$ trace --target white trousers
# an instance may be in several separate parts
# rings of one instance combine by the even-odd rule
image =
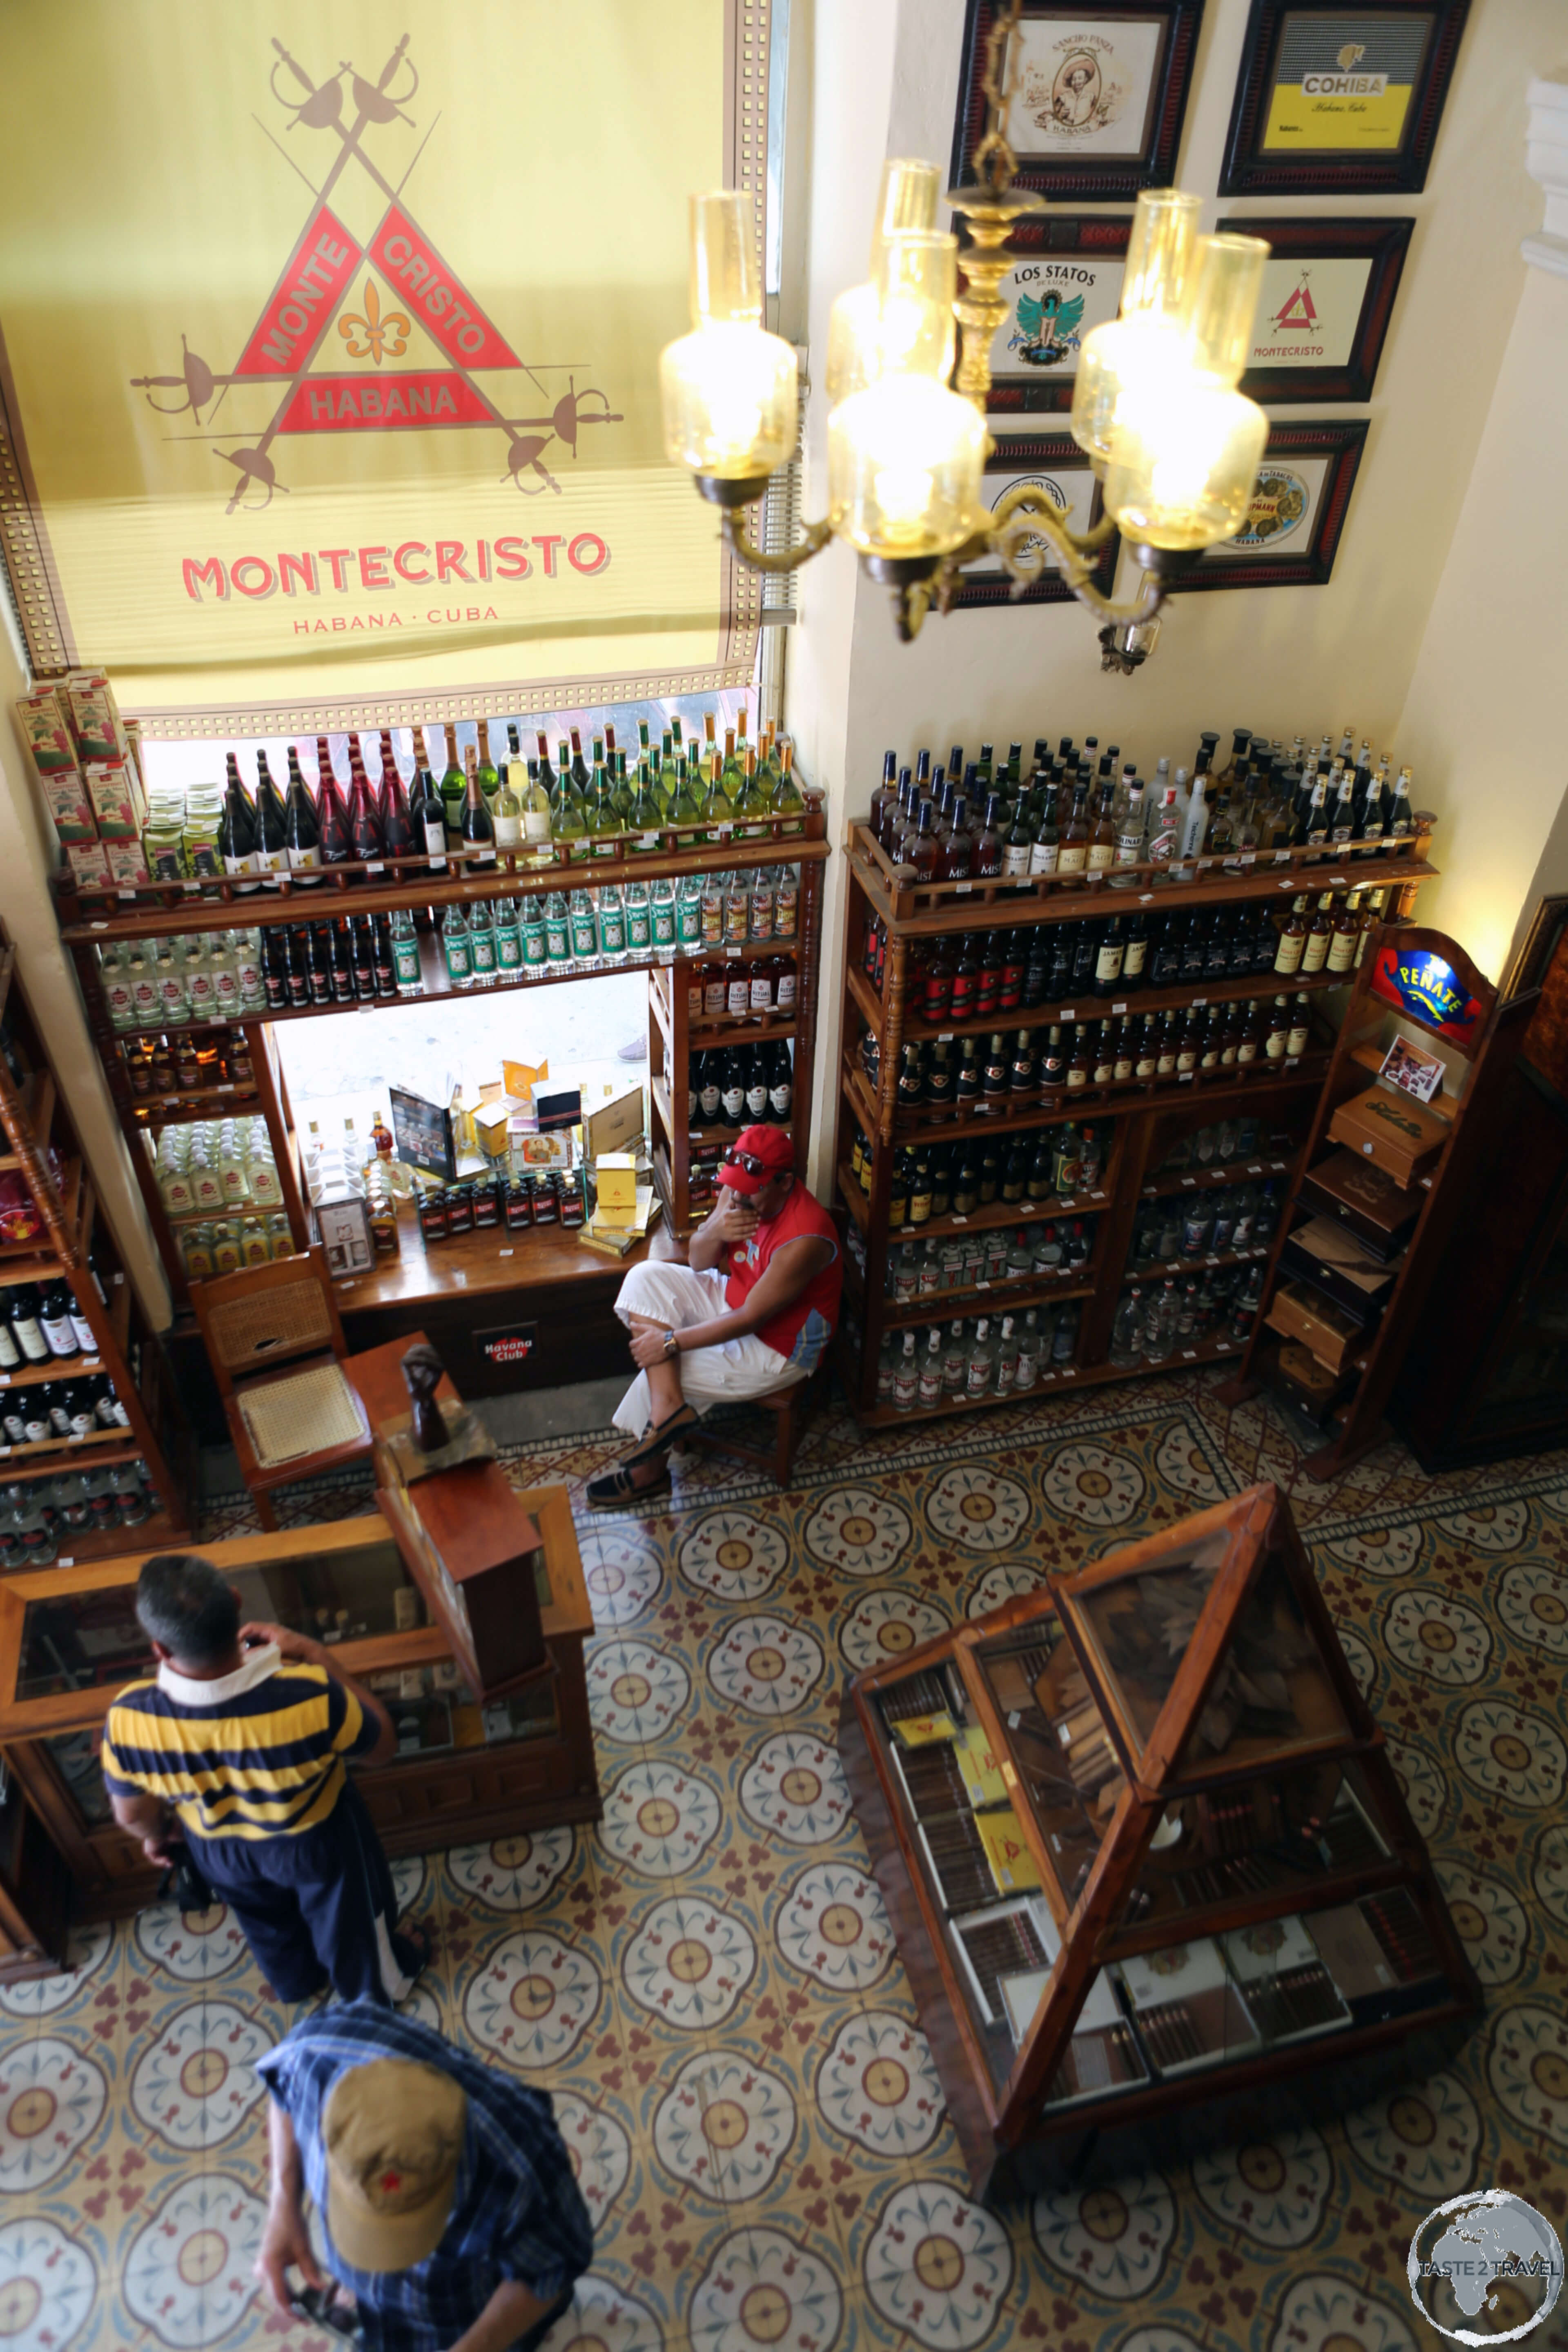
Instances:
[[[777,1389],[801,1376],[788,1360],[752,1334],[681,1353],[678,1362],[685,1399],[701,1413],[719,1402],[749,1399]],[[681,1263],[647,1260],[629,1269],[616,1302],[616,1313],[629,1325],[632,1316],[647,1317],[667,1328],[684,1329],[731,1312],[725,1297],[726,1276],[719,1271],[699,1272]],[[614,1414],[615,1425],[634,1437],[641,1437],[652,1420],[647,1376],[640,1370]]]

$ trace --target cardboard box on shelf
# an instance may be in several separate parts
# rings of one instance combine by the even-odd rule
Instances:
[[[110,840],[100,844],[108,868],[110,878],[116,887],[124,889],[145,884],[150,878],[144,849],[139,837],[129,840]]]
[[[33,766],[40,777],[77,768],[79,764],[63,697],[54,688],[44,688],[16,698],[15,705]]]
[[[79,760],[84,762],[124,759],[129,747],[107,674],[85,670],[69,672],[65,682],[64,693],[68,719]]]
[[[632,1150],[646,1130],[642,1084],[638,1084],[584,1113],[583,1120],[585,1153],[590,1160],[598,1160],[601,1157]]]
[[[110,877],[104,845],[95,839],[89,842],[71,841],[62,844],[65,858],[79,887],[109,887]]]
[[[139,838],[146,819],[145,803],[134,761],[127,759],[110,761],[92,761],[85,764],[82,774],[101,839],[131,840]]]
[[[594,1161],[596,1199],[595,1217],[597,1221],[628,1224],[635,1215],[637,1203],[637,1165],[635,1158],[626,1152],[601,1153]]]
[[[59,839],[63,842],[85,842],[98,838],[93,808],[80,771],[69,767],[38,776],[39,788]]]

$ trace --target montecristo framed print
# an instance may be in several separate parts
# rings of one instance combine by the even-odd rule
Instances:
[[[1325,584],[1331,577],[1368,428],[1365,419],[1295,425],[1273,424],[1246,521],[1234,538],[1209,551],[1179,584],[1179,593],[1220,589]]]
[[[1369,400],[1413,229],[1411,217],[1264,219],[1249,215],[1218,222],[1220,230],[1266,238],[1273,251],[1265,270],[1249,361],[1239,389],[1260,404]]]
[[[1090,329],[1117,316],[1131,216],[1091,215],[1075,218],[1054,216],[1021,221],[1006,245],[1015,265],[998,289],[1010,312],[992,341],[989,412],[998,415],[1061,412],[1070,408],[1079,347]]]
[[[1416,192],[1424,187],[1470,0],[1380,0],[1365,8],[1344,5],[1344,0],[1252,0],[1220,186],[1221,195]]]
[[[1084,454],[1067,432],[1004,436],[996,441],[985,466],[981,495],[987,509],[993,511],[1005,490],[1027,483],[1043,490],[1069,529],[1080,532],[1095,527],[1101,516],[1101,491]],[[1040,581],[1016,596],[1005,572],[965,572],[955,609],[1019,604],[1040,604],[1067,600],[1071,593],[1048,560]],[[1113,530],[1095,564],[1093,583],[1109,595],[1114,580],[1120,547],[1120,535]]]
[[[1026,0],[1004,64],[1004,131],[1018,161],[1018,185],[1060,197],[1131,198],[1141,188],[1173,184],[1204,0]],[[986,45],[997,11],[995,0],[968,0],[952,164],[954,184],[973,179],[973,156],[984,130],[986,108],[983,81]]]

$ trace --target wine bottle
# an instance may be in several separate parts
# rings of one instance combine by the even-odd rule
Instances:
[[[302,885],[313,885],[319,878],[320,857],[319,829],[315,809],[300,767],[296,745],[290,744],[288,750],[289,789],[286,804],[285,833],[289,872],[298,875]]]
[[[460,848],[462,814],[466,798],[466,773],[458,748],[455,722],[449,721],[444,723],[447,764],[440,779],[439,789],[446,817],[447,846]]]
[[[510,761],[492,803],[497,850],[519,850],[523,841],[522,803],[515,785],[515,779],[521,774],[526,790],[526,772],[521,761]]]
[[[353,857],[374,867],[381,864],[385,845],[363,760],[358,734],[351,730],[348,740],[351,772],[351,795],[349,808],[349,832]]]
[[[256,861],[267,887],[277,889],[276,877],[288,866],[286,810],[284,802],[270,774],[264,750],[258,749],[258,790],[256,801]]]
[[[381,787],[377,798],[377,813],[382,825],[385,852],[389,857],[407,854],[415,847],[415,833],[409,803],[393,750],[390,730],[383,729],[380,737],[382,761]]]
[[[247,894],[258,890],[257,847],[257,831],[254,813],[243,787],[235,754],[226,754],[227,778],[225,801],[218,829],[217,848],[225,873],[236,878],[238,891]]]
[[[481,791],[493,814],[494,803],[500,789],[500,775],[490,750],[488,720],[480,720],[478,730],[478,774]]]
[[[495,866],[496,826],[494,819],[485,802],[478,773],[478,754],[476,747],[469,747],[465,802],[460,820],[462,844],[471,854],[469,866],[481,867]]]
[[[421,766],[416,772],[410,813],[415,842],[421,847],[434,867],[444,867],[446,864],[446,830],[444,807],[433,776],[427,766]]]
[[[332,766],[327,736],[323,734],[317,738],[319,775],[316,811],[321,864],[330,866],[345,863],[354,856],[348,812]]]

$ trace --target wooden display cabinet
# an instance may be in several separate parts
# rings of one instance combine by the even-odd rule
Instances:
[[[26,1483],[79,1470],[112,1472],[141,1460],[153,1505],[129,1540],[140,1543],[186,1530],[193,1451],[161,1342],[126,1274],[16,963],[16,950],[0,936],[0,1173],[20,1186],[30,1206],[16,1223],[33,1229],[0,1238],[0,1290],[64,1279],[91,1335],[92,1347],[0,1373],[0,1394],[100,1376],[107,1377],[125,1412],[126,1426],[26,1443],[0,1443],[0,1484]],[[128,1538],[110,1496],[106,1524],[63,1522],[58,1549],[79,1559],[99,1558],[124,1549]]]
[[[542,866],[509,849],[487,864],[449,849],[437,869],[422,856],[336,866],[303,887],[284,872],[276,887],[238,895],[226,877],[151,884],[109,894],[82,891],[67,871],[54,886],[62,936],[76,963],[89,1024],[122,1126],[176,1305],[175,1349],[195,1345],[180,1236],[158,1192],[150,1147],[164,1125],[259,1113],[266,1120],[294,1244],[303,1248],[310,1233],[297,1131],[276,1042],[284,1023],[353,1016],[370,1002],[311,1004],[215,1022],[149,1024],[157,1032],[216,1050],[219,1034],[244,1033],[247,1075],[241,1080],[147,1098],[132,1095],[124,1051],[137,1033],[114,1029],[100,980],[100,954],[121,942],[409,911],[420,926],[423,994],[375,1000],[374,1010],[460,1021],[465,992],[451,989],[435,928],[446,908],[508,898],[525,901],[588,887],[797,866],[801,873],[795,937],[754,949],[687,943],[628,957],[602,971],[647,971],[654,1163],[662,1208],[678,1234],[690,1230],[689,1049],[708,1040],[685,1034],[687,979],[693,963],[724,956],[789,955],[796,964],[796,1013],[791,1023],[733,1020],[716,1025],[715,1043],[787,1037],[795,1045],[796,1171],[805,1175],[815,1045],[824,863],[829,855],[820,794],[806,789],[804,813],[762,822],[745,835],[709,842],[691,830],[666,829],[658,853],[569,857],[563,842]],[[400,1213],[400,1255],[338,1285],[349,1347],[363,1351],[424,1327],[468,1397],[603,1376],[626,1368],[625,1333],[612,1308],[626,1261],[610,1260],[560,1227],[480,1231],[424,1249],[411,1209]],[[573,966],[499,972],[483,998],[599,975]],[[487,1349],[486,1337],[530,1346]]]
[[[442,1630],[424,1622],[422,1602],[384,1521],[376,1515],[216,1544],[203,1552],[239,1587],[245,1616],[281,1622],[340,1644],[344,1669],[379,1692],[399,1728],[400,1754],[387,1765],[354,1773],[389,1854],[411,1854],[602,1816],[584,1669],[584,1645],[594,1626],[565,1488],[552,1486],[519,1491],[518,1504],[539,1522],[545,1559],[538,1573],[542,1623],[556,1672],[482,1708],[464,1685]],[[153,1898],[159,1874],[145,1863],[139,1843],[114,1826],[98,1761],[102,1726],[116,1692],[149,1671],[147,1645],[133,1615],[133,1594],[144,1553],[87,1567],[17,1574],[0,1586],[0,1752],[74,1885],[76,1916],[104,1919],[134,1912]],[[0,1939],[8,1933],[0,1855]]]
[[[1409,2036],[1458,2039],[1481,1998],[1374,1725],[1350,1674],[1284,1499],[1261,1485],[854,1679],[843,1700],[839,1744],[857,1809],[976,2193],[997,2196],[1155,2160],[1165,2140],[1191,2146],[1195,2110],[1288,2084],[1294,2098],[1326,2108],[1406,2060]]]
[[[1125,1283],[1163,1273],[1131,1257],[1141,1203],[1161,1191],[1172,1143],[1191,1128],[1251,1118],[1265,1139],[1284,1138],[1289,1150],[1251,1150],[1224,1181],[1292,1175],[1332,1055],[1335,1033],[1328,1015],[1343,999],[1353,974],[1278,975],[1266,970],[1212,981],[1149,983],[1106,998],[1079,990],[1073,1001],[924,1020],[911,997],[918,955],[942,940],[1139,913],[1162,916],[1281,902],[1289,894],[1379,890],[1400,911],[1435,870],[1426,860],[1432,819],[1421,816],[1414,833],[1374,859],[1298,848],[1194,862],[1189,878],[1173,882],[1168,867],[1118,868],[1117,884],[1063,875],[918,884],[892,864],[865,823],[850,825],[836,1151],[837,1204],[846,1243],[846,1313],[838,1329],[837,1360],[847,1394],[863,1427],[992,1408],[1011,1395],[945,1396],[939,1405],[903,1412],[878,1400],[879,1354],[889,1333],[962,1316],[999,1316],[1079,1300],[1080,1319],[1071,1359],[1043,1367],[1036,1394],[1241,1356],[1242,1340],[1225,1328],[1174,1349],[1164,1363],[1111,1361],[1111,1329]],[[1300,1056],[1074,1091],[1054,1107],[900,1114],[896,1087],[901,1048],[978,1033],[1042,1031],[1053,1024],[1212,1007],[1284,993],[1309,997],[1311,1030]],[[893,1160],[905,1148],[972,1138],[1001,1144],[1088,1122],[1109,1137],[1096,1184],[1069,1195],[984,1204],[967,1214],[895,1223],[891,1215]],[[922,1295],[907,1306],[884,1296],[880,1277],[903,1243],[1005,1230],[1067,1215],[1097,1220],[1091,1258],[1070,1285],[1051,1276]],[[864,940],[872,924],[882,927],[887,950],[879,989],[864,968]],[[1252,1250],[1199,1255],[1199,1272],[1268,1257]],[[868,1183],[856,1180],[853,1148],[858,1129],[871,1143]],[[873,1087],[858,1049],[867,1033],[877,1042],[877,1083]]]

